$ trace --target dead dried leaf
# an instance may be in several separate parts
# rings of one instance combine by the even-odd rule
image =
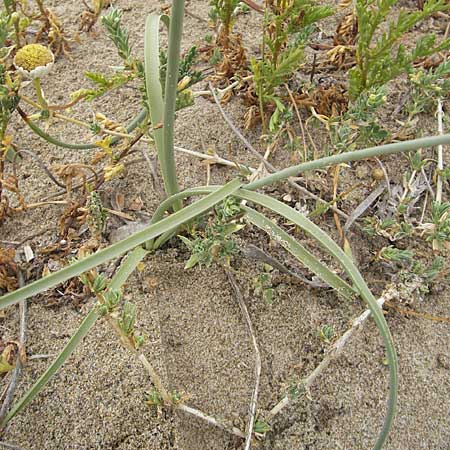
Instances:
[[[139,196],[138,196],[133,199],[130,202],[128,206],[128,209],[132,211],[141,211],[144,205],[144,203],[141,197]]]

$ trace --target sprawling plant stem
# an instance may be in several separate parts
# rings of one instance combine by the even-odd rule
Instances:
[[[37,124],[27,117],[26,113],[18,106],[17,110],[26,124],[30,127],[32,131],[45,140],[50,143],[59,147],[78,150],[85,150],[99,148],[95,143],[77,144],[64,142],[51,136],[39,127]],[[126,128],[128,134],[143,123],[146,118],[148,114],[146,109],[143,109],[132,119]],[[111,139],[111,145],[123,138],[116,136]]]

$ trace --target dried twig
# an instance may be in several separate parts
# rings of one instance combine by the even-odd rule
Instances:
[[[12,444],[0,441],[0,446],[6,448],[13,450],[26,450],[25,448]]]
[[[247,436],[241,430],[233,426],[230,426],[223,422],[211,416],[206,415],[206,414],[199,410],[191,407],[184,404],[180,404],[176,406],[176,410],[177,409],[185,412],[203,420],[210,424],[219,428],[229,433],[241,438],[245,438]]]
[[[264,7],[255,2],[251,0],[242,0],[245,4],[254,10],[262,14],[264,11]]]
[[[134,136],[126,146],[120,153],[118,159],[119,160],[121,160],[127,156],[130,152],[133,146],[137,144],[143,137],[144,136],[144,132],[140,131]]]
[[[305,132],[302,119],[299,110],[292,92],[287,84],[284,85],[289,95],[292,104],[296,113],[297,118],[300,126],[304,151],[304,155],[303,156],[305,162],[307,159],[307,148],[306,141]]]
[[[268,264],[283,273],[297,279],[302,282],[315,288],[329,288],[328,285],[320,281],[312,281],[290,270],[276,259],[271,256],[265,252],[251,243],[244,248],[242,250],[243,255],[248,258],[251,259],[259,260]]]
[[[324,358],[316,368],[305,378],[299,383],[306,393],[311,386],[323,371],[328,367],[331,362],[341,354],[345,346],[353,335],[364,323],[370,317],[371,313],[369,308],[352,321],[352,325],[350,329],[345,332],[333,345],[329,350]],[[392,285],[387,288],[385,293],[376,301],[381,308],[385,302],[401,297],[410,295],[413,292],[420,286],[420,279],[417,279],[408,285],[402,285],[400,286]],[[287,394],[279,403],[272,408],[268,415],[268,420],[273,419],[278,413],[293,401]]]
[[[16,176],[16,165],[17,157],[26,154],[32,157],[40,167],[52,181],[54,183],[59,187],[63,188],[67,187],[63,183],[59,182],[50,170],[41,159],[38,155],[31,151],[24,149],[17,150],[13,158],[13,171]]]
[[[35,354],[33,355],[29,356],[28,355],[27,360],[31,361],[29,360],[47,359],[52,358],[56,356],[55,354]]]
[[[266,160],[264,158],[252,145],[248,140],[233,123],[225,112],[217,96],[213,86],[211,82],[209,82],[209,88],[211,92],[215,102],[223,118],[230,128],[252,154],[262,162],[268,170],[272,171],[276,171],[275,167]]]
[[[421,173],[423,177],[427,188],[429,193],[430,193],[433,199],[435,196],[433,189],[426,173],[424,167],[421,167]]]
[[[195,19],[200,22],[205,23],[207,24],[208,22],[207,20],[191,12],[187,9],[185,9],[185,14]]]
[[[179,152],[182,153],[200,158],[208,162],[227,166],[236,168],[240,165],[238,163],[225,159],[217,155],[210,155],[188,149],[178,146],[174,146],[174,149]],[[246,167],[252,172],[256,171],[256,169],[250,167]]]
[[[376,157],[374,158],[382,171],[386,182],[386,186],[388,191],[388,198],[389,200],[392,196],[390,184],[390,180],[386,169],[384,165],[378,157]]]
[[[432,321],[450,323],[450,317],[441,316],[437,316],[424,312],[420,312],[410,309],[400,307],[390,301],[386,301],[385,304],[387,307],[392,309],[403,315],[416,317]]]
[[[244,450],[249,450],[251,446],[254,425],[256,418],[256,412],[259,389],[261,370],[261,358],[251,320],[240,289],[234,276],[230,270],[226,270],[227,277],[232,287],[241,310],[247,323],[248,328],[251,335],[253,345],[255,353],[255,384],[250,404],[249,413],[249,422]]]
[[[150,170],[151,176],[152,176],[153,186],[159,197],[161,201],[166,198],[166,194],[161,183],[157,170],[157,164],[156,160],[151,158],[146,148],[142,148],[141,152]]]
[[[383,183],[361,202],[355,209],[349,217],[343,228],[344,234],[346,234],[355,220],[359,218],[372,204],[384,191],[387,186]]]

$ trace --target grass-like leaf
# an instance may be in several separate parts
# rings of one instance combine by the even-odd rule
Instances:
[[[390,375],[390,387],[388,407],[383,427],[374,446],[374,450],[379,450],[383,447],[392,425],[396,410],[398,387],[398,367],[397,358],[391,334],[388,326],[382,311],[360,273],[350,258],[329,236],[306,217],[297,211],[281,202],[269,196],[241,189],[235,195],[243,199],[260,205],[267,208],[291,221],[311,236],[317,240],[319,244],[323,247],[340,262],[353,282],[355,287],[361,296],[367,303],[376,324],[382,336],[386,348],[389,365]]]
[[[310,161],[286,168],[245,185],[245,189],[253,190],[287,179],[288,177],[297,176],[304,172],[314,170],[347,162],[371,158],[376,156],[387,155],[417,150],[421,148],[433,147],[440,145],[446,145],[450,143],[450,134],[444,134],[446,135],[430,136],[407,141],[399,142],[376,146],[350,152],[347,152]]]
[[[348,299],[355,297],[356,293],[351,286],[334,273],[307,250],[303,246],[280,227],[274,223],[262,214],[246,206],[240,206],[246,212],[246,217],[249,221],[268,234],[273,240],[281,245],[316,275],[331,287],[335,289],[339,294]]]
[[[163,134],[164,138],[164,155],[166,171],[163,175],[166,191],[169,196],[178,193],[179,189],[174,154],[174,127],[178,80],[180,56],[181,39],[183,27],[184,7],[185,0],[173,0],[171,12],[167,58],[167,71],[165,79],[164,100]],[[174,206],[175,212],[182,207],[181,202],[177,202]]]
[[[173,152],[168,151],[165,140],[165,134],[163,128],[165,128],[165,108],[160,75],[159,55],[160,51],[159,42],[159,26],[162,21],[169,29],[169,17],[165,15],[158,15],[152,14],[147,17],[145,28],[144,55],[144,59],[146,90],[148,108],[150,112],[150,117],[153,128],[153,136],[157,150],[158,158],[166,192],[170,195],[175,194],[178,190]],[[168,72],[166,78],[172,76]]]
[[[86,336],[99,318],[99,314],[95,305],[82,322],[80,326],[72,336],[58,356],[34,384],[19,400],[0,424],[0,428],[2,428],[19,413],[36,397],[59,370]],[[109,288],[119,290],[123,285],[139,263],[148,253],[146,250],[139,246],[137,247],[123,260],[121,265],[109,284]]]
[[[150,226],[143,230],[133,234],[127,238],[99,251],[56,272],[40,279],[24,287],[0,297],[0,310],[9,306],[17,303],[21,300],[36,295],[61,283],[125,253],[149,240],[153,239],[158,236],[167,231],[175,229],[182,224],[203,213],[235,192],[242,184],[239,180],[234,180],[205,197],[164,219]]]

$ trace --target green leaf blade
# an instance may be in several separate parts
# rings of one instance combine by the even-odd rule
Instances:
[[[248,220],[262,230],[269,234],[269,236],[282,246],[294,256],[310,270],[341,295],[349,300],[354,297],[356,293],[351,286],[330,270],[302,246],[298,241],[293,238],[280,227],[275,224],[262,214],[246,206],[241,207],[246,213]]]
[[[234,180],[205,197],[162,220],[134,234],[123,240],[118,242],[60,270],[36,281],[15,291],[0,297],[0,310],[17,303],[21,300],[38,294],[69,279],[121,255],[122,254],[166,232],[174,229],[198,215],[203,213],[235,192],[242,184],[239,180]]]
[[[390,386],[387,411],[382,429],[374,446],[374,450],[381,450],[390,432],[396,412],[398,392],[398,366],[397,357],[391,334],[382,310],[373,296],[360,273],[350,258],[330,237],[306,217],[290,207],[281,202],[266,195],[253,192],[241,189],[235,195],[243,199],[260,205],[273,211],[291,221],[317,240],[319,244],[323,247],[340,262],[353,282],[355,287],[361,296],[366,302],[383,339],[386,348],[389,365],[389,384]]]

